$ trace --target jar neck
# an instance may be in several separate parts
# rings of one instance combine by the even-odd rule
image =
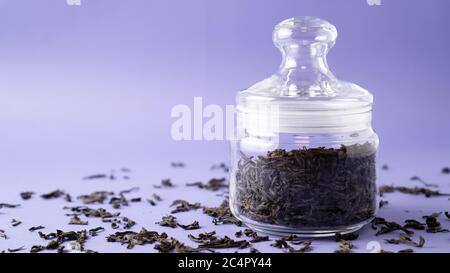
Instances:
[[[290,96],[309,96],[313,97],[320,96],[332,96],[335,92],[333,88],[331,88],[337,81],[335,77],[330,70],[327,63],[326,54],[328,50],[327,45],[322,43],[315,43],[306,45],[290,44],[281,48],[283,59],[279,69],[278,74],[283,85],[283,95]]]

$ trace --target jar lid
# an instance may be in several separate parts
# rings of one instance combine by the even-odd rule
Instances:
[[[329,50],[336,43],[337,33],[336,27],[324,20],[315,17],[303,16],[285,20],[278,24],[273,31],[273,42],[280,50],[282,54],[282,62],[277,72],[270,77],[237,94],[237,108],[240,125],[250,132],[257,134],[269,135],[279,133],[296,133],[313,132],[324,133],[363,129],[370,126],[373,97],[368,91],[355,84],[339,80],[334,76],[328,66],[326,57]]]

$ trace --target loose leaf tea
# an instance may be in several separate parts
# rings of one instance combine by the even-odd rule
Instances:
[[[407,228],[418,230],[425,230],[425,228],[426,224],[425,224],[413,219],[409,219],[405,220],[405,225],[402,227]]]
[[[154,188],[165,188],[170,187],[168,188],[174,187],[174,186],[170,179],[164,179],[161,181],[161,185],[154,185]]]
[[[226,236],[222,237],[224,238],[217,238],[206,243],[199,245],[199,248],[210,248],[214,249],[223,248],[232,248],[236,247],[241,249],[244,248],[248,247],[250,245],[248,241],[244,240],[240,240],[236,241]]]
[[[446,193],[440,193],[438,190],[434,191],[426,188],[416,187],[413,188],[401,186],[384,185],[380,187],[379,191],[381,196],[385,193],[401,192],[402,193],[416,195],[425,195],[426,197],[441,196],[450,196],[450,194]]]
[[[4,203],[0,203],[0,209],[5,208],[16,208],[20,206],[19,204],[12,204]]]
[[[16,219],[12,219],[11,224],[14,228],[15,227],[23,223],[21,221]]]
[[[209,180],[207,184],[202,183],[204,182],[198,182],[185,184],[188,186],[195,186],[201,189],[205,189],[213,191],[216,191],[222,188],[228,188],[228,185],[225,178],[217,179],[218,178],[214,178],[210,180]]]
[[[445,167],[440,171],[444,174],[450,174],[450,168],[449,167]]]
[[[199,223],[198,221],[194,221],[192,224],[186,225],[179,224],[177,225],[185,230],[190,230],[199,229],[200,227]]]
[[[435,215],[423,216],[423,219],[425,219],[427,227],[426,230],[426,232],[431,233],[450,232],[449,231],[448,229],[444,229],[441,227],[441,223],[439,222],[437,218],[439,214],[433,214]]]
[[[212,217],[214,217],[213,222],[213,223],[217,225],[222,224],[226,224],[230,223],[239,226],[243,225],[241,224],[243,223],[239,220],[232,214],[230,209],[228,200],[224,200],[220,206],[219,207],[205,208],[203,210],[204,213]]]
[[[155,200],[159,202],[160,201],[162,201],[162,199],[158,194],[154,193],[152,195]]]
[[[351,253],[352,251],[353,245],[354,244],[350,241],[341,240],[339,245],[339,249],[334,252],[337,253]]]
[[[183,168],[187,166],[182,162],[171,162],[171,167],[176,168]]]
[[[235,195],[232,201],[234,208],[239,215],[260,222],[292,227],[315,228],[321,228],[353,225],[369,220],[374,217],[376,206],[376,175],[375,152],[374,147],[368,143],[363,145],[340,146],[342,148],[305,148],[288,151],[279,149],[268,152],[265,156],[249,157],[243,154],[239,160],[234,178]]]
[[[223,163],[219,163],[221,164],[211,166],[210,169],[211,170],[223,170],[223,171],[228,173],[229,172],[229,168],[227,164]]]
[[[257,232],[256,232],[251,229],[248,228],[243,231],[244,232],[237,233],[235,234],[238,238],[242,236],[242,234],[243,234],[248,237],[249,237],[253,238],[249,241],[252,243],[260,242],[265,241],[269,241],[269,236],[258,236]]]
[[[103,191],[99,191],[86,195],[82,195],[77,197],[77,199],[81,200],[84,204],[92,204],[96,203],[103,204],[104,201],[110,196],[114,194],[113,192]]]
[[[105,228],[101,227],[96,227],[98,228],[89,229],[88,232],[90,236],[94,237],[98,235],[98,233],[105,231]]]
[[[424,243],[425,245],[425,240],[421,235],[418,242],[413,241],[411,238],[403,234],[399,234],[399,239],[388,239],[384,240],[388,243],[393,244],[400,244],[400,243],[412,245],[418,247],[423,247]]]
[[[372,220],[372,229],[377,230],[379,226],[380,228],[376,233],[375,235],[377,236],[399,230],[409,235],[413,234],[414,232],[403,226],[395,222],[389,222],[385,220],[386,219],[379,217],[377,217]]]
[[[8,248],[8,250],[7,248],[8,252],[13,253],[18,252],[24,250],[25,250],[25,246],[21,246],[21,247],[13,249]]]
[[[31,232],[33,232],[37,230],[44,229],[45,227],[41,225],[37,226],[36,226],[29,228],[30,233]]]
[[[73,215],[69,222],[69,225],[87,225],[89,224],[88,221],[83,221],[78,217],[80,216],[74,215]]]
[[[72,202],[72,200],[71,196],[63,191],[59,190],[57,190],[44,194],[41,195],[41,198],[46,199],[55,199],[63,197],[64,200],[68,202]]]
[[[438,187],[439,185],[428,183],[423,180],[419,177],[418,176],[414,176],[409,179],[412,181],[418,181],[423,184],[427,187]]]
[[[402,249],[404,250],[399,250],[398,253],[414,253],[414,250],[412,249]]]
[[[153,244],[153,243],[161,241],[167,238],[167,234],[163,233],[159,234],[158,232],[154,231],[149,231],[144,228],[143,227],[139,233],[133,231],[117,232],[108,236],[107,239],[108,242],[119,242],[123,244],[127,244],[127,248],[130,249],[137,245]]]
[[[0,238],[8,239],[6,238],[8,238],[4,230],[0,229]]]
[[[41,232],[38,233],[40,237],[46,240],[52,240],[45,246],[41,246],[37,245],[32,247],[30,252],[34,253],[35,252],[39,252],[43,250],[57,250],[59,253],[61,250],[63,245],[61,244],[68,242],[78,242],[80,251],[84,251],[84,246],[83,248],[84,242],[88,239],[87,230],[77,231],[71,231],[65,232],[61,230],[57,230],[56,232],[52,233],[45,234]]]
[[[171,207],[174,206],[176,206],[176,208],[170,212],[173,213],[186,212],[191,210],[195,210],[201,207],[201,204],[197,202],[198,203],[191,204],[188,202],[184,200],[178,199],[179,200],[175,200],[171,205]]]
[[[304,245],[298,249],[294,249],[293,247],[288,247],[288,252],[291,253],[303,253],[308,251],[311,250],[311,246],[312,242],[308,240],[307,240],[300,242]]]
[[[346,234],[336,233],[334,238],[336,242],[345,241],[353,241],[358,239],[359,235],[358,233],[348,233]]]
[[[28,200],[32,198],[32,196],[36,193],[29,191],[25,192],[20,193],[21,198],[24,200]]]
[[[201,233],[197,236],[195,236],[190,234],[189,233],[188,238],[197,243],[205,243],[211,241],[213,241],[217,239],[215,230],[211,232],[207,232]]]
[[[168,226],[166,227],[176,228],[178,224],[176,217],[172,216],[173,215],[169,215],[167,216],[163,216],[161,221],[155,223],[158,224],[161,226]]]
[[[101,179],[102,179],[110,177],[106,174],[94,174],[92,175],[87,176],[81,179],[85,180]]]

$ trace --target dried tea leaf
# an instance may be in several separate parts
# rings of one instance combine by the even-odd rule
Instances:
[[[72,217],[69,222],[69,225],[87,225],[89,224],[88,221],[83,221],[76,215],[72,216]]]
[[[158,224],[161,226],[167,226],[172,228],[176,228],[178,224],[176,217],[172,216],[173,215],[170,215],[162,217],[162,220],[158,222],[155,223]]]
[[[104,203],[104,201],[110,196],[115,194],[113,192],[103,191],[98,191],[87,195],[82,195],[77,197],[77,199],[81,200],[84,204],[93,204],[97,203],[102,204]]]
[[[187,166],[182,162],[171,162],[171,167],[176,168],[183,168]]]
[[[404,250],[399,250],[398,253],[414,253],[414,250],[412,249],[402,249]]]
[[[5,208],[16,208],[20,206],[19,204],[12,204],[4,203],[0,203],[0,209]]]
[[[434,191],[429,189],[417,187],[412,188],[408,187],[398,186],[386,185],[382,185],[379,190],[381,196],[382,195],[386,193],[399,192],[407,194],[418,195],[423,195],[427,197],[442,196],[450,196],[450,194],[446,193],[440,193],[440,191]]]
[[[154,188],[169,188],[174,187],[174,186],[170,179],[164,179],[161,181],[161,185],[154,185]]]
[[[444,174],[450,174],[450,168],[449,167],[445,167],[443,168],[442,168],[441,172]]]
[[[156,204],[156,202],[150,199],[147,199],[147,201],[150,205],[155,206]]]
[[[45,248],[45,247],[41,245],[36,245],[32,246],[32,247],[30,251],[30,253],[35,253],[40,252],[46,249]]]
[[[192,224],[186,225],[179,224],[177,225],[185,230],[191,230],[198,229],[200,228],[199,223],[198,221],[194,221]]]
[[[236,241],[226,236],[222,237],[224,238],[217,238],[208,242],[199,245],[199,248],[207,249],[212,248],[210,249],[227,248],[234,248],[236,247],[241,249],[247,247],[251,244],[248,241],[244,240],[240,240]]]
[[[251,249],[250,247],[250,253],[262,253],[257,249],[252,247]]]
[[[409,179],[412,181],[418,181],[423,184],[427,187],[439,187],[439,185],[435,184],[428,183],[423,180],[419,177],[418,176],[414,176]]]
[[[450,218],[450,213],[449,212],[445,212],[444,214],[449,220]]]
[[[426,225],[427,224],[425,224],[413,219],[409,219],[405,220],[405,225],[402,227],[407,228],[409,228],[417,230],[424,230]]]
[[[379,203],[379,208],[381,208],[389,203],[388,201],[384,200],[380,200]]]
[[[71,196],[63,191],[59,190],[57,190],[44,194],[41,195],[41,199],[42,198],[47,200],[52,199],[62,198],[61,197],[66,201],[69,202],[73,201],[72,200]]]
[[[226,178],[216,179],[218,178],[212,178],[212,179],[207,182],[209,183],[204,184],[203,182],[199,182],[191,183],[186,184],[186,186],[195,186],[201,189],[205,189],[213,191],[216,191],[222,188],[227,188],[230,186],[226,183]]]
[[[291,253],[303,253],[308,251],[311,250],[311,246],[312,242],[308,240],[302,242],[303,244],[303,246],[301,248],[297,249],[291,248],[293,247],[288,247],[288,252]]]
[[[36,193],[29,191],[24,192],[20,193],[21,198],[24,200],[28,200],[32,198],[32,196]]]
[[[384,219],[385,218],[375,217],[372,221],[372,228],[376,230],[379,226],[381,228],[376,232],[376,236],[377,236],[395,231],[399,230],[409,235],[413,234],[414,232],[403,226],[395,222],[389,222]]]
[[[340,233],[336,233],[334,238],[336,242],[345,241],[353,241],[358,239],[359,235],[358,233],[354,232],[350,233],[342,234]]]
[[[41,225],[37,226],[36,226],[29,228],[30,233],[31,232],[33,232],[37,230],[44,229],[45,227]]]
[[[15,227],[23,223],[21,221],[16,219],[12,219],[11,224],[14,228]]]
[[[0,230],[0,238],[8,239],[8,238],[5,231],[1,229]]]
[[[159,202],[160,201],[162,201],[162,199],[158,194],[154,193],[152,195],[155,200]]]
[[[341,240],[339,245],[339,249],[334,252],[336,253],[351,253],[353,248],[353,243],[350,241]]]
[[[227,164],[223,163],[221,163],[217,165],[212,165],[210,168],[210,170],[222,170],[227,173],[229,172],[229,168]]]
[[[7,248],[8,252],[13,253],[25,250],[25,246],[21,246],[21,247],[13,249],[8,248],[8,250]]]
[[[187,212],[185,211],[195,210],[201,207],[201,204],[197,202],[193,204],[191,204],[188,202],[184,200],[178,199],[179,200],[175,200],[171,205],[171,207],[174,206],[176,206],[176,208],[170,212],[172,213]]]
[[[109,175],[105,174],[94,174],[92,175],[87,176],[81,179],[84,180],[89,180],[100,179],[104,179],[109,177]]]
[[[105,228],[101,227],[96,227],[98,228],[89,229],[88,232],[90,236],[94,237],[98,235],[98,233],[105,231]]]
[[[135,245],[139,245],[152,244],[156,242],[159,242],[167,238],[167,234],[163,233],[159,234],[158,232],[154,231],[149,231],[144,228],[143,227],[139,233],[133,231],[117,232],[108,236],[107,239],[108,242],[119,242],[123,244],[127,244],[127,248],[130,249],[134,247]]]
[[[215,225],[224,224],[234,224],[237,226],[241,226],[242,222],[239,220],[232,214],[230,209],[228,200],[224,200],[220,206],[218,207],[207,208],[203,208],[203,212],[209,216],[214,217],[213,222]]]
[[[438,221],[437,217],[438,217],[440,213],[436,213],[428,216],[423,216],[423,219],[425,219],[427,227],[426,230],[426,232],[431,233],[450,232],[449,231],[448,229],[444,229],[441,227],[441,223]]]
[[[197,243],[205,243],[211,241],[217,240],[216,233],[215,231],[211,231],[213,232],[208,232],[200,233],[197,237],[193,235],[189,234],[188,237],[188,238]]]

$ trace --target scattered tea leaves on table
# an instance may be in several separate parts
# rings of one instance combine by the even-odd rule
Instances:
[[[427,189],[428,188],[415,187],[413,188],[401,186],[384,185],[380,187],[379,191],[381,196],[386,193],[400,192],[402,193],[416,195],[423,195],[427,197],[444,196],[450,196],[450,194],[446,193],[441,193],[440,191]]]
[[[114,195],[114,193],[113,192],[105,191],[98,191],[90,194],[78,196],[77,199],[81,200],[84,204],[93,204],[97,203],[99,204],[103,204],[104,202],[109,196]]]
[[[218,207],[213,207],[209,208],[205,207],[203,210],[204,214],[206,214],[209,216],[214,217],[213,222],[215,225],[224,224],[234,224],[237,226],[241,226],[242,222],[239,220],[232,214],[230,209],[228,200],[224,200],[220,206]]]
[[[405,220],[405,225],[402,227],[407,228],[418,230],[424,230],[426,225],[425,223],[422,223],[416,220],[412,219],[409,219]]]
[[[418,247],[423,247],[425,243],[425,239],[421,236],[419,238],[419,242],[416,242],[412,240],[413,239],[408,236],[403,234],[399,234],[399,239],[388,239],[384,240],[388,243],[393,244],[400,244],[400,243],[412,245]]]
[[[395,231],[399,230],[409,235],[413,234],[414,232],[410,230],[395,222],[389,222],[387,221],[383,218],[379,217],[375,217],[372,221],[372,228],[378,231],[374,234],[377,236]],[[381,229],[377,230],[379,226],[380,228]]]
[[[152,244],[156,242],[159,242],[167,238],[167,234],[163,232],[163,233],[159,234],[158,232],[154,231],[149,231],[144,228],[143,227],[139,233],[133,231],[117,232],[108,236],[107,239],[108,242],[118,242],[124,244],[126,244],[128,249],[132,248],[136,245]]]
[[[205,189],[213,191],[216,191],[222,188],[228,188],[228,183],[226,183],[226,178],[216,179],[218,178],[212,178],[205,185],[203,182],[187,183],[186,186],[195,186],[201,189]]]

